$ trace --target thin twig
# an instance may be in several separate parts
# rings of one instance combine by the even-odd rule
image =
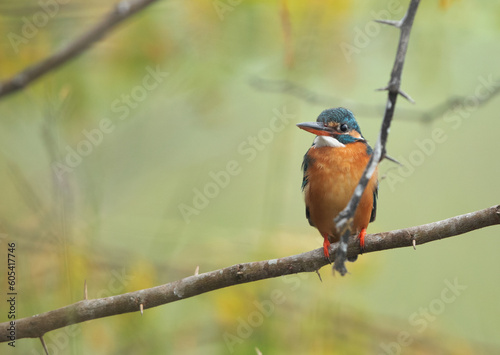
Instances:
[[[107,35],[115,26],[151,4],[158,0],[122,0],[94,27],[49,57],[27,68],[10,78],[0,83],[0,97],[13,93],[25,87],[40,77],[59,67],[83,52],[92,44]]]
[[[356,114],[356,116],[378,117],[379,114],[384,112],[384,106],[378,105],[366,104],[349,100],[343,97],[339,97],[323,94],[288,80],[276,80],[266,79],[259,77],[253,77],[249,83],[253,88],[260,91],[274,93],[287,94],[311,104],[323,107],[340,106],[347,107]],[[428,123],[438,119],[448,113],[460,109],[464,110],[467,103],[471,96],[454,96],[445,99],[431,108],[426,110],[410,109],[402,107],[398,109],[398,120],[419,121],[424,123]],[[483,95],[474,97],[477,101],[477,107],[481,107],[500,94],[500,86],[496,86],[493,90],[489,91]]]
[[[414,19],[420,0],[412,0],[406,14],[397,27],[401,30],[398,48],[396,53],[396,57],[389,82],[386,88],[388,91],[388,97],[385,114],[380,131],[378,140],[375,146],[369,162],[348,204],[339,214],[335,219],[336,227],[341,233],[341,237],[333,268],[343,276],[347,273],[345,262],[347,258],[347,250],[348,242],[352,227],[352,220],[362,195],[379,162],[384,158],[386,152],[385,148],[391,123],[393,116],[398,95],[409,97],[401,91],[400,86],[402,72],[408,46],[409,38]]]
[[[329,263],[324,257],[323,248],[319,248],[302,254],[275,259],[234,265],[226,268],[189,277],[160,286],[105,298],[85,300],[51,311],[33,316],[16,320],[16,339],[39,337],[47,332],[81,322],[140,310],[140,304],[145,308],[150,308],[185,299],[222,288],[250,282],[304,272],[314,272]],[[500,204],[486,209],[424,225],[382,233],[367,235],[365,239],[365,253],[389,249],[412,246],[412,239],[407,236],[412,235],[419,245],[458,235],[489,226],[500,224]],[[350,259],[355,257],[360,253],[359,242],[353,237],[348,244],[347,254]],[[7,334],[8,322],[0,323],[0,342],[8,341]],[[338,243],[330,246],[330,256],[335,255]]]

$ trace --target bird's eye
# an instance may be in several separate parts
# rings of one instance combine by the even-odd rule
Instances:
[[[346,124],[341,124],[339,128],[340,131],[343,132],[347,132],[348,130],[348,125]]]

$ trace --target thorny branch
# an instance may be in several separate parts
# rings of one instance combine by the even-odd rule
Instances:
[[[345,208],[335,219],[337,230],[341,231],[341,237],[337,251],[333,268],[343,275],[347,273],[345,262],[347,258],[347,252],[348,242],[352,227],[352,220],[362,195],[379,162],[384,158],[386,152],[385,148],[389,132],[390,126],[393,116],[398,95],[401,95],[411,101],[413,100],[400,89],[402,71],[407,51],[409,38],[414,19],[420,0],[412,0],[406,13],[402,20],[398,21],[379,21],[399,28],[401,32],[396,57],[388,85],[381,90],[388,90],[388,98],[384,117],[378,140],[375,146],[369,162],[349,202]]]
[[[181,300],[226,287],[291,274],[306,272],[315,272],[328,263],[323,254],[323,249],[319,248],[305,253],[276,259],[234,265],[226,268],[187,277],[183,279],[159,286],[105,298],[84,300],[55,310],[16,320],[16,338],[42,338],[45,333],[73,324],[130,312],[136,312]],[[382,233],[366,235],[365,253],[410,246],[439,240],[458,235],[489,226],[500,224],[500,205],[424,225]],[[357,240],[353,237],[348,244],[347,253],[348,258],[357,256],[360,252]],[[9,322],[0,323],[0,342],[7,342]],[[339,243],[330,245],[330,255],[334,255]]]
[[[119,23],[158,0],[122,0],[97,25],[58,51],[47,58],[23,70],[7,80],[0,82],[0,97],[13,93],[25,87],[40,77],[59,67],[85,51],[92,44],[102,38]]]

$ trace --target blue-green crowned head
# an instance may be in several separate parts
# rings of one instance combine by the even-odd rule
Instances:
[[[333,108],[324,110],[318,117],[316,122],[322,122],[325,126],[333,123],[342,124],[347,124],[350,130],[356,130],[361,136],[361,132],[358,124],[352,112],[348,109],[341,107]]]

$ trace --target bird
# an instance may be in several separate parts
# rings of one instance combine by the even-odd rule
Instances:
[[[340,233],[335,224],[334,219],[347,205],[371,157],[372,149],[362,134],[359,126],[352,112],[345,107],[325,109],[318,117],[316,122],[306,122],[296,124],[299,128],[316,135],[312,145],[304,156],[302,166],[303,173],[302,186],[306,209],[306,217],[310,225],[316,228],[324,239],[323,248],[325,257],[330,261],[329,248],[330,244],[340,240]],[[353,231],[357,234],[361,250],[364,250],[366,230],[369,223],[374,221],[376,217],[378,193],[378,185],[377,170],[375,170],[362,196],[353,218]]]

